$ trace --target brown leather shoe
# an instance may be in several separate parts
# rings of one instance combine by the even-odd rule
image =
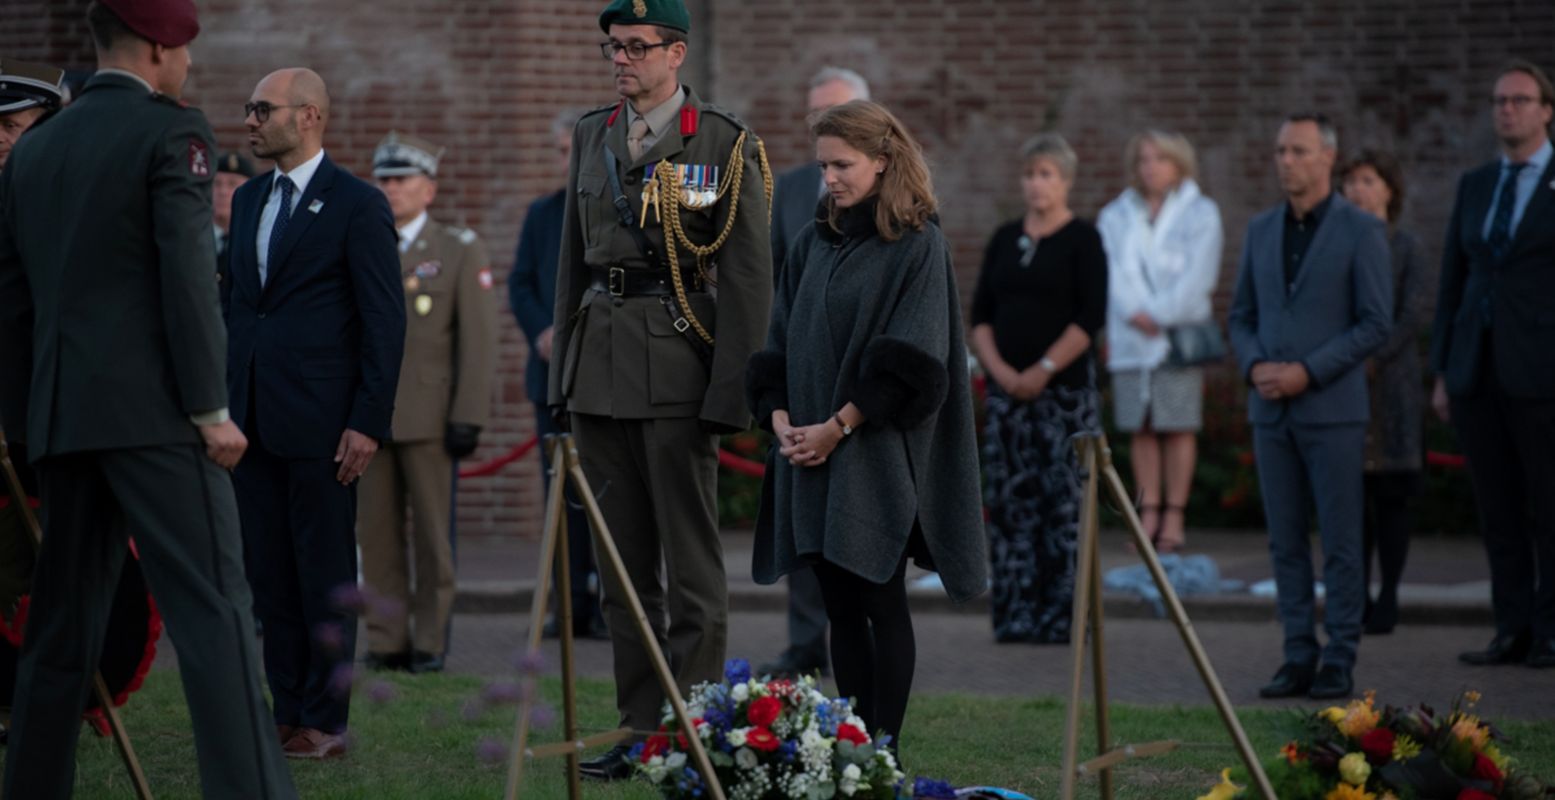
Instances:
[[[284,746],[293,736],[297,730],[296,726],[281,724],[277,724],[276,729],[279,742]]]
[[[317,760],[336,758],[344,755],[348,749],[345,734],[329,734],[314,728],[303,727],[298,729],[283,747],[283,752],[286,757],[291,758]]]

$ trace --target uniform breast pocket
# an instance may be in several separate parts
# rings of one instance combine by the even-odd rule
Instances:
[[[576,187],[578,210],[578,218],[582,233],[582,238],[586,249],[592,249],[600,245],[599,236],[595,233],[593,221],[599,217],[608,201],[605,195],[606,176],[596,173],[581,173]]]
[[[708,371],[687,337],[696,335],[695,330],[678,331],[676,320],[665,306],[658,304],[645,310],[646,316],[649,398],[651,405],[699,402],[707,390]],[[711,308],[701,308],[693,305],[700,322],[711,331],[713,325]]]

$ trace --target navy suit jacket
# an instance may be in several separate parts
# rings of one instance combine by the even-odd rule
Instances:
[[[556,276],[559,262],[566,193],[563,189],[535,200],[528,209],[519,239],[513,268],[508,283],[510,307],[528,342],[529,356],[525,374],[525,392],[530,401],[543,406],[547,403],[549,363],[539,358],[535,346],[537,337],[554,322]]]
[[[1287,293],[1284,277],[1284,202],[1251,220],[1244,243],[1229,321],[1230,334],[1242,374],[1249,379],[1253,366],[1260,361],[1302,362],[1312,379],[1308,390],[1293,398],[1271,401],[1252,391],[1248,398],[1249,419],[1255,424],[1274,424],[1286,419],[1297,424],[1317,425],[1367,422],[1369,405],[1363,362],[1387,340],[1393,321],[1392,267],[1384,222],[1335,195],[1296,274],[1293,289]]]
[[[387,200],[379,189],[340,169],[326,155],[298,202],[263,289],[259,283],[256,240],[262,210],[272,188],[275,171],[248,180],[234,195],[231,226],[228,384],[231,417],[242,428],[253,414],[262,447],[281,458],[333,458],[345,428],[385,441],[389,439],[393,405],[403,353],[406,322],[396,229]]]
[[[1492,203],[1502,167],[1499,159],[1467,173],[1459,183],[1445,243],[1431,353],[1431,369],[1444,376],[1449,393],[1462,396],[1474,392],[1481,368],[1494,368],[1498,384],[1509,396],[1536,399],[1555,399],[1555,221],[1555,159],[1540,177],[1505,253],[1497,261],[1483,234],[1483,225]],[[1487,311],[1494,364],[1481,365]]]
[[[816,218],[821,189],[821,170],[814,161],[783,173],[775,180],[771,226],[771,247],[774,265],[773,273],[775,281],[780,281],[780,275],[790,245],[799,232]]]

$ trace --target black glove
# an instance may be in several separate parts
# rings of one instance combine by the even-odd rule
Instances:
[[[570,414],[564,404],[550,405],[548,409],[554,423],[558,431],[565,433],[571,433],[570,418]]]
[[[481,428],[475,425],[451,422],[446,425],[444,443],[445,449],[449,455],[455,459],[461,459],[469,455],[476,449]]]

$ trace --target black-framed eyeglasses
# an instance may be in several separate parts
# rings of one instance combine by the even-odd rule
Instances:
[[[640,41],[634,41],[627,43],[615,41],[600,42],[601,55],[607,60],[613,60],[615,54],[625,51],[628,59],[632,61],[639,61],[645,58],[650,49],[670,47],[674,42],[645,43]]]
[[[259,123],[263,124],[268,120],[273,110],[287,108],[300,108],[307,104],[283,105],[274,105],[266,101],[245,103],[244,107],[246,117],[252,114]]]
[[[1510,105],[1514,108],[1519,109],[1523,108],[1537,101],[1539,98],[1527,95],[1493,95],[1488,99],[1492,108],[1499,108],[1504,105]]]

